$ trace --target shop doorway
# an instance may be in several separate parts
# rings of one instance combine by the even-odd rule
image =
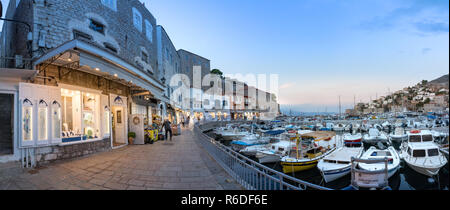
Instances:
[[[112,123],[113,141],[113,147],[117,147],[121,146],[126,145],[127,141],[126,142],[127,139],[125,133],[125,116],[124,109],[123,107],[113,106],[112,109],[112,114],[113,120],[112,118],[113,125]]]
[[[13,124],[14,116],[13,118],[14,110],[14,95],[12,94],[6,94],[0,93],[0,156],[13,154]]]

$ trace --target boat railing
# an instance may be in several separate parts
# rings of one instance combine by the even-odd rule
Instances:
[[[373,159],[363,159],[352,157],[351,160],[351,186],[359,187],[382,188],[388,187],[389,182],[388,181],[388,168],[389,160],[387,157],[383,158]],[[380,170],[370,171],[356,168],[359,163],[371,164],[376,163],[381,163],[382,161],[385,165],[385,168]],[[379,177],[384,176],[381,178]]]
[[[304,190],[308,189],[323,190],[333,190],[331,189],[304,181],[275,170],[256,162],[224,145],[203,133],[203,130],[199,127],[203,125],[195,125],[194,131],[200,144],[217,162],[231,176],[241,185],[248,190]],[[206,129],[212,125],[205,125]]]

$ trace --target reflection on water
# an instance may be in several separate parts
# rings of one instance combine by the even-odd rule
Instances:
[[[397,173],[392,176],[389,180],[390,187],[394,190],[448,190],[449,182],[449,165],[448,163],[440,170],[439,175],[431,179],[427,176],[418,173],[412,169],[402,160],[401,161],[400,168]],[[334,189],[341,189],[349,186],[351,181],[351,175],[349,174],[341,178],[329,183],[324,183],[324,182],[319,170],[316,168],[314,168],[309,170],[288,174],[302,180],[315,184],[323,186]],[[280,163],[268,163],[264,165],[275,170],[282,172],[282,167]],[[399,151],[400,143],[393,142],[393,146]],[[370,147],[370,145],[364,145],[365,150]],[[255,160],[257,163],[257,159],[250,157],[248,158]],[[216,136],[212,133],[213,138]]]

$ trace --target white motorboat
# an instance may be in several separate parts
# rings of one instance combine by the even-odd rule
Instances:
[[[344,131],[345,127],[345,125],[341,123],[337,123],[339,124],[333,125],[333,130],[337,132],[341,132]]]
[[[223,139],[227,141],[237,140],[238,139],[243,138],[249,134],[248,132],[243,131],[239,131],[239,129],[237,128],[235,128],[230,130],[230,129],[217,132],[216,133],[222,136]]]
[[[428,130],[413,130],[408,133],[408,142],[404,142],[401,147],[401,152],[400,157],[404,159],[408,166],[414,170],[419,173],[430,177],[434,176],[438,174],[440,169],[447,163],[447,159],[445,157],[441,152],[438,145],[433,142],[433,138],[432,133]]]
[[[262,137],[256,134],[249,134],[244,137],[237,140],[232,141],[231,144],[232,149],[236,150],[234,151],[239,151],[247,147],[252,146],[258,145],[262,145],[270,143],[271,139],[270,137]]]
[[[296,147],[296,144],[290,141],[279,141],[281,142],[274,143],[270,145],[271,146],[256,152],[256,159],[257,157],[259,163],[268,163],[279,162],[283,156],[284,156],[288,155],[291,150],[295,147]]]
[[[371,128],[370,130],[369,128],[369,133],[364,135],[363,138],[363,142],[365,143],[372,144],[376,144],[379,142],[386,142],[388,141],[388,137],[387,136],[384,132],[380,132],[379,130],[375,128]]]
[[[398,142],[402,142],[407,140],[408,136],[405,131],[404,128],[400,127],[396,127],[394,131],[390,136],[391,141]]]
[[[388,158],[388,178],[389,178],[395,174],[398,170],[400,166],[400,158],[397,152],[394,147],[390,146],[389,148],[382,150],[372,146],[367,151],[362,154],[361,159],[369,160],[380,159]],[[358,165],[361,169],[369,171],[378,171],[384,169],[385,169],[385,163],[381,162],[377,162],[379,163],[359,163]]]
[[[344,144],[344,145],[322,159],[318,161],[317,167],[321,173],[322,176],[325,182],[330,182],[338,179],[350,173],[351,167],[351,157],[359,158],[363,152],[363,148],[362,144],[348,144]]]

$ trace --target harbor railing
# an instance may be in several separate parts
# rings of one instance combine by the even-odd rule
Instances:
[[[265,166],[238,153],[205,134],[204,131],[220,126],[223,122],[212,122],[200,125],[198,124],[194,126],[194,131],[200,144],[217,162],[231,176],[241,185],[248,190],[333,190],[329,188],[307,182],[285,174]]]

